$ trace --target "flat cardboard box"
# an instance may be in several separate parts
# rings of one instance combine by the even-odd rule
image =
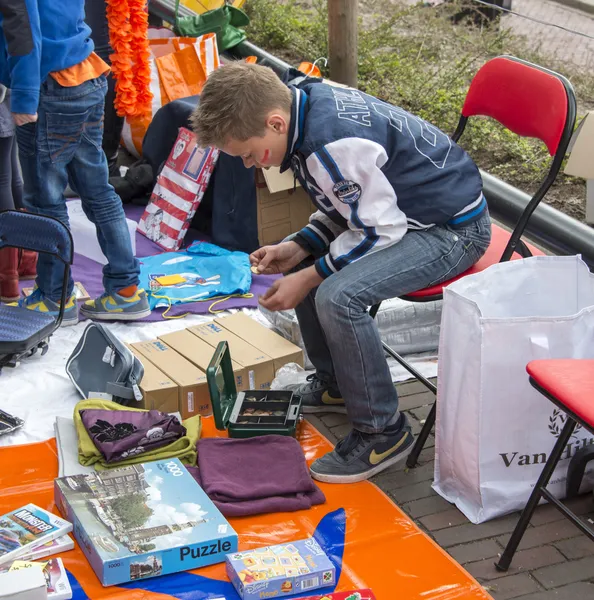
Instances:
[[[144,374],[141,382],[139,386],[143,395],[142,401],[134,404],[134,408],[140,408],[148,410],[157,410],[166,413],[173,413],[179,411],[179,389],[177,384],[164,373],[154,365],[140,352],[132,345],[127,345],[134,355],[143,363],[144,369]]]
[[[41,568],[37,569],[31,569],[17,570],[0,573],[0,600],[47,600],[48,595],[45,577]]]
[[[214,354],[214,350],[212,346],[187,330],[179,331],[159,336],[160,339],[203,371],[206,372]],[[248,377],[246,369],[234,361],[232,361],[234,371],[236,378],[236,386],[238,391],[242,391],[248,389]]]
[[[297,181],[296,187],[292,171],[286,171],[282,175],[277,167],[272,167],[268,169],[256,171],[256,185],[258,228],[258,236],[261,246],[281,241],[289,235],[300,230],[309,222],[309,217],[317,211],[308,194]]]
[[[248,371],[248,389],[255,390],[269,390],[274,376],[274,362],[271,357],[213,321],[209,323],[192,327],[187,330],[215,348],[222,341],[227,341],[232,359]]]
[[[296,363],[303,367],[304,363],[303,351],[297,346],[245,314],[240,312],[229,316],[215,319],[215,322],[264,352],[273,359],[275,375],[282,366],[288,363]]]
[[[179,386],[178,403],[178,409],[184,420],[198,414],[205,416],[212,414],[211,402],[207,384],[206,374],[166,344],[160,340],[132,343],[132,347],[173,380]]]

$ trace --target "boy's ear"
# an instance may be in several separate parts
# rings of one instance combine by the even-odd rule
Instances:
[[[267,120],[267,128],[269,128],[280,134],[284,134],[288,132],[288,123],[286,118],[282,114],[276,113],[271,113]]]

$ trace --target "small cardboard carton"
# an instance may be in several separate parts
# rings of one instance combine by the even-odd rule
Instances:
[[[269,389],[274,377],[274,362],[271,357],[213,321],[209,323],[192,327],[187,330],[213,347],[213,351],[221,341],[227,341],[232,359],[247,370],[248,376],[248,384],[246,389],[253,390],[264,390]]]
[[[304,595],[315,589],[334,586],[336,579],[336,570],[333,564],[315,539],[310,538],[283,544],[249,550],[226,555],[226,570],[229,578],[243,600],[257,600],[287,596]]]
[[[160,340],[153,340],[132,344],[132,347],[173,380],[178,386],[178,409],[184,419],[200,414],[206,417],[212,413],[210,397],[205,373],[166,344]]]
[[[594,116],[593,112],[589,112],[582,120],[574,133],[568,149],[569,155],[564,171],[566,174],[586,179],[586,222],[589,224],[594,224],[594,162],[592,159],[594,152]]]
[[[281,174],[279,168],[275,167],[256,171],[256,184],[258,231],[258,236],[261,246],[281,241],[289,235],[300,230],[309,222],[309,218],[316,210],[307,192],[294,179],[293,172],[289,170]]]
[[[159,336],[160,339],[203,371],[205,373],[214,355],[214,350],[212,346],[187,330],[179,331]],[[247,389],[248,378],[246,369],[233,360],[233,369],[235,376],[237,390],[242,391]]]
[[[141,382],[139,386],[143,395],[142,401],[134,404],[134,408],[140,408],[148,410],[157,410],[166,413],[173,413],[179,411],[179,392],[178,385],[164,373],[154,365],[141,353],[131,345],[127,345],[136,357],[140,359],[144,367],[144,374]]]
[[[215,322],[265,353],[273,359],[275,374],[283,366],[288,363],[296,363],[303,367],[304,363],[303,352],[300,348],[268,328],[262,325],[255,320],[243,313],[239,312],[238,313],[225,317],[215,319]]]

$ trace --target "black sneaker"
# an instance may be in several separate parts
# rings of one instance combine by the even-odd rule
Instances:
[[[312,477],[318,481],[330,483],[353,483],[365,480],[407,457],[411,451],[415,440],[406,417],[402,415],[401,420],[402,426],[394,434],[387,431],[380,434],[366,434],[354,429],[342,440],[338,443],[333,451],[316,460],[310,467]]]
[[[307,377],[307,382],[303,384],[288,386],[286,388],[302,398],[302,413],[337,413],[346,414],[345,402],[337,388],[330,385],[322,380],[316,374],[312,374]]]

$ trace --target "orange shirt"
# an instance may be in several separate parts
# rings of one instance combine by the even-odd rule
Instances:
[[[85,82],[98,77],[109,72],[110,68],[108,64],[100,58],[94,51],[88,58],[73,66],[62,70],[50,73],[50,74],[62,87],[74,87],[80,85]]]

